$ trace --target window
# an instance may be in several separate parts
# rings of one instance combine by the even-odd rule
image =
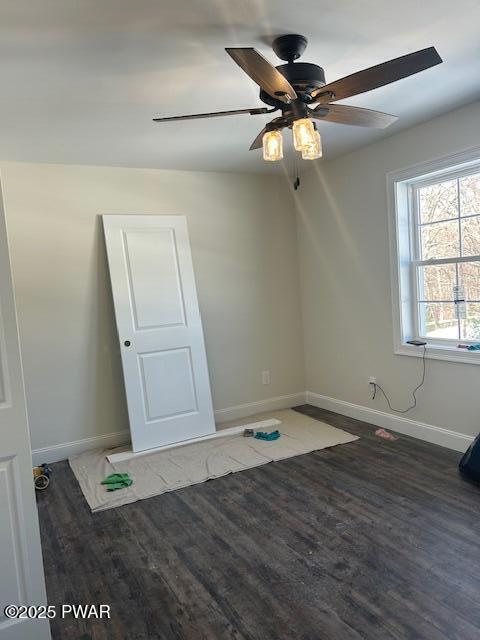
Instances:
[[[415,233],[415,254],[412,262],[413,276],[417,291],[417,308],[416,313],[418,337],[437,340],[462,341],[480,341],[480,171],[437,182],[413,185],[413,202]]]
[[[388,175],[389,189],[392,199],[392,279],[394,298],[395,347],[397,353],[416,354],[407,344],[407,340],[422,339],[427,340],[430,357],[443,357],[449,352],[447,359],[480,362],[480,352],[469,351],[464,347],[480,341],[480,160],[480,151],[476,150],[476,159],[459,164],[453,162],[446,167],[447,160],[434,163],[405,172]]]

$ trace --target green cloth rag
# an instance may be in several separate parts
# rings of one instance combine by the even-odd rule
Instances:
[[[101,483],[102,485],[106,485],[108,491],[113,491],[129,487],[133,482],[128,473],[113,473],[106,477]]]
[[[255,438],[267,441],[272,441],[276,440],[280,438],[280,434],[278,430],[268,433],[259,431],[255,432]]]

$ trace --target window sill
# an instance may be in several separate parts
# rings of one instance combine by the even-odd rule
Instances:
[[[478,365],[480,365],[480,351],[470,351],[453,346],[434,344],[429,343],[426,348],[426,358],[440,360]],[[423,347],[417,347],[406,344],[402,344],[393,350],[396,355],[404,355],[422,358],[423,354]]]

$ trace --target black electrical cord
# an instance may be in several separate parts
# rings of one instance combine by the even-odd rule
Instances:
[[[423,357],[422,355],[423,371],[421,381],[418,386],[414,389],[412,393],[413,399],[413,404],[404,410],[395,409],[391,404],[389,399],[387,395],[381,386],[377,383],[371,383],[374,388],[373,392],[372,399],[375,399],[377,391],[377,387],[381,391],[387,403],[390,410],[394,412],[402,414],[406,413],[412,409],[416,407],[417,403],[416,393],[423,385],[425,381],[426,367],[426,345],[423,345]]]

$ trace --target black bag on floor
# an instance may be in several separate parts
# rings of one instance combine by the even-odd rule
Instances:
[[[463,456],[459,464],[459,469],[461,474],[473,480],[480,482],[480,433],[475,439]]]

